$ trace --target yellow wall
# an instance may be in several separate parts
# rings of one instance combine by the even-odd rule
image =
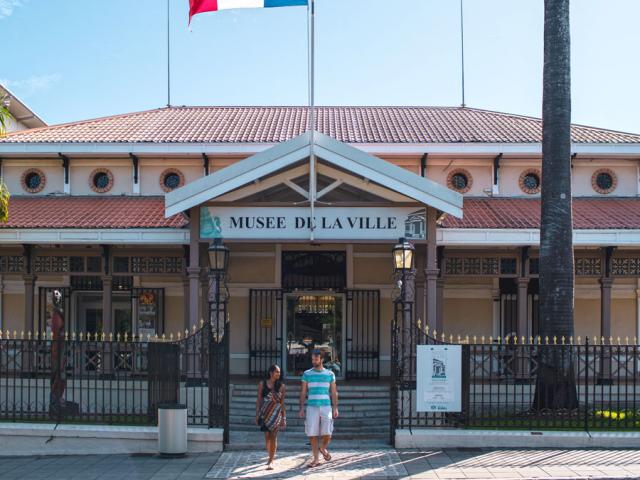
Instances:
[[[611,325],[612,336],[615,338],[619,336],[623,340],[627,335],[631,340],[636,334],[637,310],[636,299],[632,298],[616,299],[618,298],[612,300]]]
[[[60,166],[60,161],[31,161],[27,160],[21,161],[11,161],[5,160],[3,167],[3,179],[12,195],[44,195],[52,193],[58,193],[63,192],[64,187],[63,182],[63,170]],[[21,183],[22,174],[30,168],[36,168],[42,171],[45,176],[45,187],[39,193],[35,194],[30,193],[24,190]]]
[[[4,293],[2,306],[3,310],[3,330],[13,332],[15,329],[18,333],[25,330],[24,317],[24,298],[23,294],[10,294]]]
[[[167,335],[172,333],[175,335],[179,332],[183,333],[185,328],[184,313],[184,295],[175,296],[177,295],[165,295],[164,303],[165,313],[165,331]]]
[[[492,334],[493,324],[493,303],[491,299],[485,299],[445,298],[443,315],[444,319],[444,333],[455,337],[459,335],[463,337],[466,335],[488,336]]]

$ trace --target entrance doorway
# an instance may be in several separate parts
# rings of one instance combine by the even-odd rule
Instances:
[[[94,292],[75,292],[76,300],[75,330],[81,332],[92,334],[99,334],[103,332],[102,303],[102,294]],[[114,333],[127,334],[131,336],[133,331],[132,302],[130,294],[113,294],[112,301],[112,318],[114,322]]]
[[[311,352],[315,349],[322,350],[325,368],[332,370],[337,377],[343,377],[345,369],[344,361],[345,355],[345,295],[331,292],[325,292],[315,293],[306,292],[285,294],[286,339],[284,346],[285,373],[289,377],[298,377],[311,367]]]

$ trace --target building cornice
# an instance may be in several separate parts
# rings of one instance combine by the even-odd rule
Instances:
[[[59,153],[71,155],[128,155],[129,153],[145,155],[201,155],[202,153],[214,155],[249,155],[261,152],[278,144],[272,143],[15,143],[0,143],[0,156],[56,155]],[[501,153],[505,155],[541,155],[541,143],[434,143],[420,144],[398,143],[350,143],[350,145],[372,155],[421,155],[425,153],[446,155],[481,156],[494,156]],[[573,143],[572,152],[581,155],[640,156],[640,144],[582,143]]]

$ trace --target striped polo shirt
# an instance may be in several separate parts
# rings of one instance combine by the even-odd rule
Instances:
[[[307,406],[331,406],[330,391],[330,384],[335,381],[335,374],[330,370],[324,368],[321,370],[316,370],[312,368],[305,371],[301,379],[302,381],[307,383],[308,391]]]

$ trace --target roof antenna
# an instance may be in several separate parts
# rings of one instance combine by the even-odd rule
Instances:
[[[167,60],[167,107],[171,108],[170,91],[170,0],[167,0]]]
[[[464,33],[463,10],[463,0],[460,0],[460,22],[461,44],[461,86],[462,100],[461,107],[466,107],[465,100],[465,73],[464,50]]]

